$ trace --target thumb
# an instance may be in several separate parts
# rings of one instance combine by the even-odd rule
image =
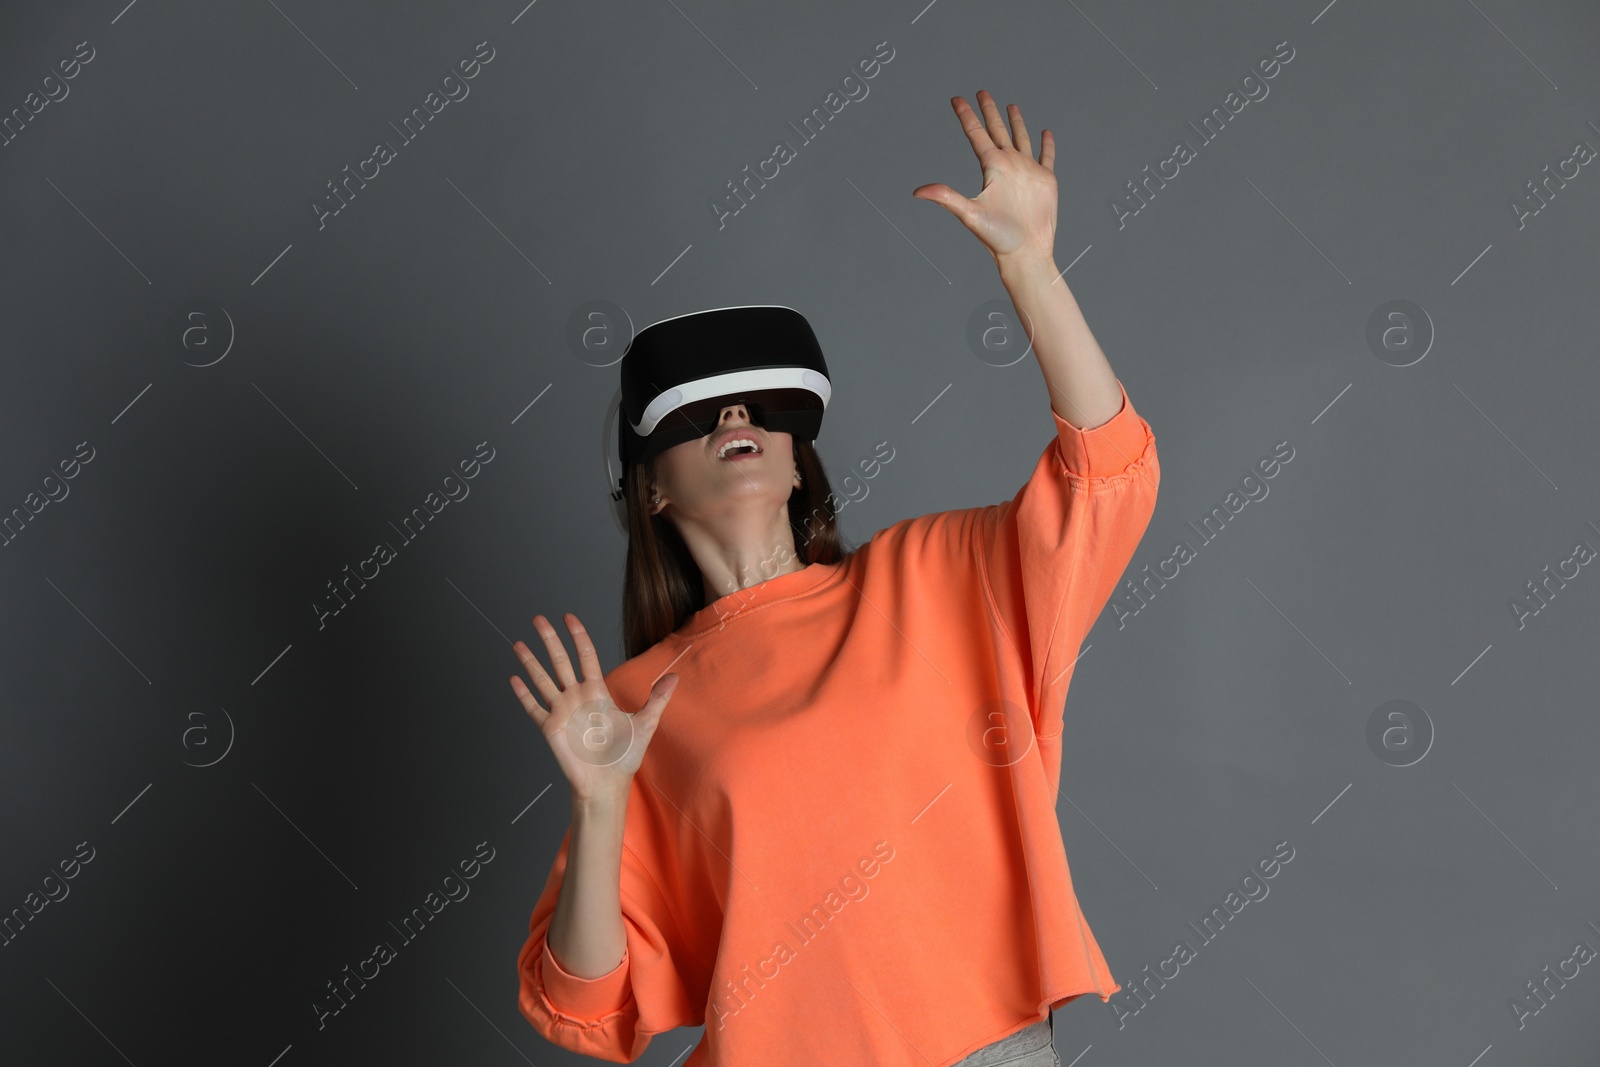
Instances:
[[[920,186],[911,192],[914,197],[938,203],[964,221],[971,201],[944,183],[934,183]]]
[[[934,202],[940,204],[952,214],[972,233],[979,234],[974,201],[957,192],[944,183],[935,183],[918,187],[911,192],[914,197]]]
[[[646,728],[653,732],[662,712],[675,690],[680,679],[677,673],[667,673],[657,680],[639,713],[645,721]]]

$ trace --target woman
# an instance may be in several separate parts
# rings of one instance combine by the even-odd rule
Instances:
[[[565,614],[581,678],[548,620],[534,617],[553,669],[547,673],[523,642],[514,646],[540,700],[515,676],[510,685],[542,732],[572,788],[571,824],[536,906],[519,960],[521,1012],[552,1043],[609,1061],[634,1061],[656,1033],[702,1024],[706,1034],[684,1065],[1057,1066],[1051,1010],[1090,991],[1107,1002],[1117,985],[1076,903],[1056,815],[1063,705],[1078,649],[1127,565],[1152,515],[1160,475],[1151,428],[1133,409],[1052,262],[1057,202],[1050,131],[1036,161],[1018,108],[1004,122],[990,94],[979,92],[983,121],[958,96],[951,103],[983,167],[984,191],[971,200],[938,183],[912,193],[943,205],[985,244],[1029,334],[1049,391],[1054,431],[1023,490],[1004,503],[896,522],[850,553],[841,548],[812,444],[767,426],[739,397],[720,408],[714,432],[678,443],[624,475],[630,518],[626,662],[605,675],[582,623]],[[753,441],[735,461],[720,447],[736,436]],[[1019,415],[993,432],[1033,433]]]

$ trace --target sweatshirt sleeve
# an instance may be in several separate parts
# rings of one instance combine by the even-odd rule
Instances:
[[[1122,406],[1108,421],[1086,430],[1075,427],[1051,410],[1055,431],[1027,482],[1011,501],[979,509],[972,544],[1001,630],[1026,665],[1031,685],[1033,723],[1052,788],[1058,788],[1064,704],[1080,647],[1121,578],[1153,515],[1160,475],[1154,435],[1148,423],[1136,413],[1119,378]]]
[[[704,996],[697,1006],[690,992],[696,968],[672,906],[649,868],[650,847],[643,847],[643,856],[629,844],[629,833],[637,842],[638,828],[634,816],[640,798],[636,788],[631,798],[622,856],[620,894],[626,942],[623,958],[609,973],[589,980],[568,973],[554,958],[546,939],[559,894],[570,850],[571,830],[567,831],[530,919],[529,935],[519,954],[519,1010],[536,1031],[559,1047],[609,1062],[632,1062],[642,1054],[655,1034],[683,1026],[702,1024]]]

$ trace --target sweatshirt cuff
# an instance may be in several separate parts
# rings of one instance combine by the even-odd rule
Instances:
[[[561,1014],[584,1019],[597,1019],[618,1010],[625,1004],[629,979],[629,956],[626,948],[619,964],[605,975],[592,979],[585,979],[570,974],[559,965],[546,942],[542,952],[540,965],[542,984],[548,999]]]
[[[1095,479],[1113,476],[1124,472],[1146,452],[1148,429],[1129,400],[1125,388],[1118,378],[1122,402],[1119,411],[1104,423],[1090,429],[1081,429],[1068,422],[1051,408],[1051,414],[1055,421],[1063,460],[1068,473],[1079,477]]]

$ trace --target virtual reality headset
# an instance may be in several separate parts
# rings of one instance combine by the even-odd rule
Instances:
[[[753,423],[767,430],[789,433],[798,440],[815,441],[831,392],[826,363],[815,335],[805,317],[792,308],[773,304],[712,309],[668,318],[646,326],[633,337],[620,362],[621,396],[618,417],[619,456],[624,464],[643,463],[675,445],[707,436],[716,429],[723,408],[743,402]]]

